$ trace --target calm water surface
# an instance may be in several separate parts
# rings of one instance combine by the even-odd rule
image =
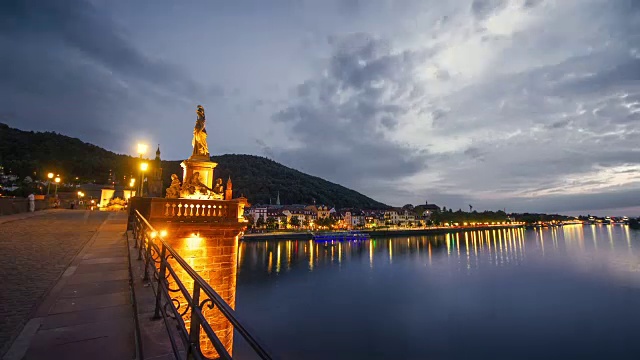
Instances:
[[[640,233],[623,226],[573,226],[539,230],[490,230],[448,235],[373,239],[369,241],[339,243],[327,246],[309,241],[277,241],[240,243],[237,296],[237,310],[258,336],[281,359],[558,359],[562,358],[599,359],[640,359],[640,264]],[[252,358],[241,341],[236,341],[235,355],[243,359]]]

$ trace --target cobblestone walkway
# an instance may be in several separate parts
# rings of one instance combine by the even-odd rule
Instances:
[[[0,302],[0,356],[6,352],[12,339],[18,334],[36,307],[42,300],[47,291],[53,286],[81,249],[93,235],[109,214],[99,212],[64,210],[55,210],[33,217],[0,223],[0,277],[1,281]]]

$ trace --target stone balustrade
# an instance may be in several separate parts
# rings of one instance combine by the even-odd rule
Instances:
[[[183,199],[154,198],[151,202],[150,218],[172,221],[205,222],[236,222],[243,221],[242,217],[237,216],[244,204],[236,200],[215,200]]]

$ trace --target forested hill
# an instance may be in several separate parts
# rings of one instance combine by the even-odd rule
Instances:
[[[130,156],[117,154],[80,140],[52,132],[37,132],[17,130],[0,123],[0,165],[4,166],[5,172],[15,174],[23,178],[28,175],[35,179],[43,179],[49,171],[58,173],[65,179],[74,179],[79,176],[79,182],[107,183],[110,170],[117,181],[123,182],[123,177],[136,173],[138,159]],[[233,182],[234,196],[244,195],[252,204],[275,202],[279,191],[282,204],[304,203],[309,204],[313,202],[338,207],[350,207],[375,209],[387,206],[346,187],[295,170],[263,157],[248,155],[223,155],[212,157],[212,161],[219,163],[215,171],[216,178],[222,178],[225,184],[230,175]],[[165,187],[170,183],[170,174],[175,173],[181,177],[180,161],[162,161]]]
[[[77,177],[83,182],[92,182],[100,184],[107,184],[110,170],[117,176],[129,175],[136,166],[136,160],[130,156],[120,155],[83,141],[53,132],[42,132],[24,131],[12,128],[0,122],[0,165],[4,166],[5,172],[17,175],[22,179],[27,176],[36,179],[43,179],[49,171],[60,174],[65,181]]]
[[[309,175],[288,167],[266,158],[252,155],[244,155],[228,154],[219,156],[214,156],[210,159],[218,164],[215,170],[215,178],[222,178],[225,184],[229,176],[231,176],[235,196],[245,195],[251,203],[258,203],[269,204],[270,200],[274,205],[279,191],[281,204],[311,204],[315,200],[316,204],[322,204],[334,206],[338,208],[351,207],[373,209],[383,209],[387,206],[353,190],[317,177]],[[165,183],[169,182],[170,174],[175,173],[180,176],[182,172],[178,160],[163,165],[164,171]]]

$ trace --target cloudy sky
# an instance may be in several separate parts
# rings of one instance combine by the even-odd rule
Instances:
[[[10,0],[0,3],[0,121],[24,130],[50,130],[76,137],[120,153],[133,153],[135,142],[161,143],[164,159],[181,159],[189,154],[196,104],[205,105],[211,153],[246,153],[266,156],[296,169],[337,182],[392,205],[432,202],[455,208],[495,209],[569,212],[627,208],[640,204],[640,0],[343,0],[223,1]]]

